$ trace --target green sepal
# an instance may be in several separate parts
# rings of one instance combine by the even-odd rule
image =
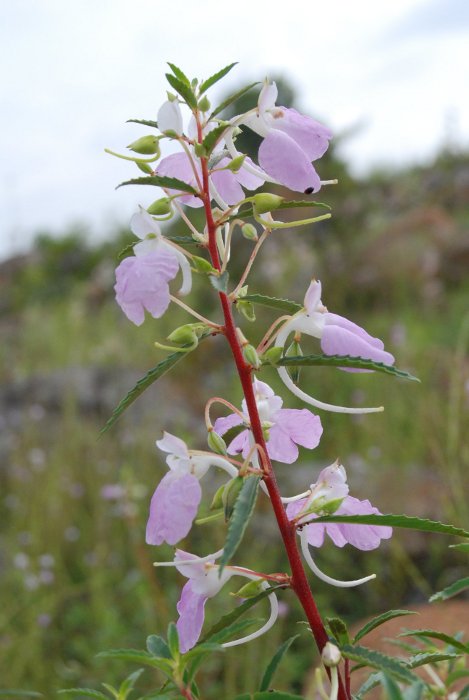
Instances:
[[[243,316],[250,322],[254,322],[256,319],[256,317],[253,305],[248,301],[242,299],[238,299],[235,306],[238,312]]]
[[[226,294],[228,290],[229,274],[226,269],[222,274],[218,275],[210,275],[209,279],[213,287],[219,292]]]
[[[242,599],[247,599],[256,597],[263,589],[263,579],[259,578],[260,579],[252,580],[245,584],[237,591],[231,594],[232,595]]]
[[[128,149],[139,154],[146,155],[152,155],[156,154],[160,152],[159,142],[159,138],[153,135],[148,135],[141,137],[127,146]]]

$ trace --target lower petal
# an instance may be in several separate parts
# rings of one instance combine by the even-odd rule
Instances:
[[[204,620],[204,607],[208,596],[193,591],[193,583],[190,579],[182,589],[181,597],[177,605],[177,609],[179,614],[179,618],[176,624],[179,637],[179,644],[181,653],[185,653],[190,649],[195,646],[200,636]]]
[[[266,173],[291,190],[302,192],[311,189],[314,193],[320,189],[320,179],[307,156],[297,143],[286,134],[276,129],[272,129],[263,141],[259,149],[259,163]]]

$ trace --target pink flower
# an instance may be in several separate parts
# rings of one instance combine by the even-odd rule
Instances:
[[[165,432],[162,440],[157,441],[157,446],[163,451],[169,453],[166,461],[170,470],[163,478],[156,489],[151,500],[149,516],[146,529],[146,543],[158,546],[164,542],[174,545],[186,536],[190,530],[198,509],[202,494],[199,480],[209,468],[208,464],[197,465],[191,457],[185,443],[175,436]]]
[[[278,95],[276,84],[266,83],[260,92],[256,114],[248,116],[243,123],[263,137],[258,156],[259,163],[265,172],[280,183],[293,190],[303,192],[316,192],[321,188],[320,179],[311,162],[323,156],[327,149],[332,133],[328,128],[309,117],[299,114],[296,110],[274,105]]]
[[[189,579],[183,588],[177,607],[179,618],[176,625],[178,630],[180,650],[183,654],[193,647],[199,639],[204,620],[204,611],[206,601],[217,594],[233,574],[229,569],[225,568],[220,578],[218,566],[214,566],[215,556],[212,560],[206,558],[202,561],[188,565],[183,562],[198,560],[199,558],[191,554],[178,549],[175,558],[176,568]]]
[[[285,323],[277,338],[276,345],[283,346],[289,334],[295,331],[303,333],[320,339],[321,348],[326,355],[347,355],[368,359],[390,365],[394,363],[395,359],[393,355],[384,350],[384,343],[379,339],[371,336],[363,328],[343,317],[328,311],[321,301],[321,285],[319,281],[313,280],[306,293],[304,301],[304,310],[295,315]],[[366,370],[348,370],[352,371],[368,371]]]
[[[377,548],[380,544],[382,539],[389,539],[392,535],[392,528],[385,526],[377,526],[343,523],[312,523],[303,527],[308,544],[315,547],[322,546],[326,533],[330,537],[336,546],[341,547],[348,543],[361,550],[371,550]],[[380,514],[379,510],[371,505],[368,500],[361,501],[351,496],[346,496],[339,507],[334,513],[338,515],[357,515]],[[287,514],[290,520],[294,519],[304,508],[307,498],[287,505]],[[315,513],[304,517],[309,520],[318,517]]]
[[[322,434],[322,427],[320,418],[308,410],[282,409],[283,400],[274,394],[273,390],[266,384],[255,379],[253,383],[254,387],[257,405],[261,419],[268,431],[267,449],[271,459],[290,464],[296,461],[299,453],[297,444],[312,449],[318,445]],[[242,453],[246,458],[252,445],[252,437],[249,429],[245,429],[233,439],[228,448],[229,454]],[[243,419],[236,413],[229,416],[217,419],[214,425],[215,431],[221,435],[227,432],[232,427],[243,424]],[[243,399],[242,408],[245,423],[249,425],[246,403]]]
[[[163,236],[156,221],[141,207],[139,212],[131,218],[131,230],[142,240],[134,246],[135,257],[126,257],[116,269],[116,282],[115,289],[117,302],[130,320],[138,326],[143,323],[146,309],[155,319],[161,317],[168,308],[170,301],[169,282],[176,277],[180,268],[183,276],[183,283],[179,292],[183,295],[189,293],[192,281],[189,263],[182,252],[171,245]]]
[[[116,293],[116,300],[128,318],[137,326],[143,324],[145,308],[154,318],[159,318],[164,314],[170,303],[169,283],[176,275],[179,267],[176,258],[170,253],[166,251],[161,251],[139,256],[125,258],[116,269],[116,284],[114,288]]]

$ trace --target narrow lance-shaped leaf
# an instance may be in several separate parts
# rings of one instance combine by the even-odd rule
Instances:
[[[214,109],[210,115],[210,119],[212,118],[221,112],[227,107],[237,100],[242,96],[248,92],[254,87],[260,83],[257,81],[245,87],[234,93],[227,98]]]
[[[129,649],[115,649],[102,652],[96,655],[99,657],[109,659],[116,659],[133,663],[146,665],[160,670],[171,678],[172,674],[172,663],[168,660],[154,657],[152,654],[141,650]]]
[[[303,208],[322,208],[331,211],[331,206],[326,203],[313,200],[285,200],[276,207],[276,211],[281,210]],[[226,220],[229,221],[237,219],[242,215],[243,219],[254,217],[254,210],[252,206],[243,207],[242,210],[236,214],[232,215]]]
[[[0,698],[2,697],[9,698],[7,697],[34,698],[40,698],[44,697],[42,693],[34,691],[22,690],[14,689],[8,690],[10,689],[0,689]],[[57,691],[60,692],[69,692],[67,691]],[[108,698],[105,699],[108,700]]]
[[[435,533],[459,536],[469,538],[469,532],[457,527],[439,522],[406,515],[359,515],[351,516],[334,514],[329,516],[321,516],[315,519],[311,522],[320,523],[326,523],[330,522],[343,523],[372,525],[397,527]]]
[[[99,691],[83,688],[71,688],[73,689],[59,690],[58,694],[68,697],[91,698],[98,700],[109,700],[109,696]],[[39,697],[39,694],[34,695],[30,694],[29,697]],[[28,695],[21,693],[21,697],[28,697]],[[0,691],[0,697],[2,697],[2,691]]]
[[[189,87],[190,87],[190,81],[189,79],[180,68],[173,63],[169,62],[167,62],[167,64],[170,68],[174,74],[180,81],[184,83]]]
[[[469,654],[469,644],[464,643],[452,636],[438,631],[427,629],[419,629],[415,630],[408,630],[400,634],[399,637],[412,636],[422,638],[436,639],[464,652]]]
[[[230,64],[213,75],[206,80],[204,80],[200,86],[199,94],[201,95],[207,90],[229,73],[236,64],[237,66],[237,62],[235,62]]]
[[[444,601],[464,591],[469,589],[469,576],[464,578],[460,579],[444,589],[436,593],[430,597],[429,601],[432,602]]]
[[[135,123],[148,126],[153,128],[157,128],[158,130],[158,124],[157,122],[153,120],[139,119],[129,119],[128,118],[127,123]]]
[[[261,681],[259,688],[260,691],[265,691],[269,690],[273,677],[282,659],[292,644],[300,635],[295,635],[285,641],[276,652],[268,665]]]
[[[293,366],[297,367],[306,366],[326,366],[344,368],[350,368],[365,369],[388,374],[396,377],[419,382],[420,380],[407,372],[390,365],[359,357],[335,355],[313,354],[312,355],[292,356],[283,356],[276,364],[279,366]]]
[[[256,476],[250,476],[245,479],[245,482],[237,498],[233,509],[233,513],[229,522],[227,535],[223,550],[223,554],[220,560],[219,571],[220,577],[224,568],[228,563],[238,548],[248,524],[256,503],[260,477]]]
[[[403,610],[397,609],[395,610],[390,610],[375,617],[363,626],[356,634],[353,641],[355,643],[357,642],[373,630],[392,619],[402,616],[412,615],[417,613],[415,611]]]
[[[394,658],[377,651],[360,646],[345,645],[341,648],[341,652],[344,657],[367,665],[388,673],[402,681],[412,683],[419,680],[405,665]]]
[[[271,308],[291,314],[297,313],[303,309],[302,305],[296,302],[286,299],[279,298],[258,294],[248,294],[242,297],[242,301],[248,301],[254,304],[257,304]]]
[[[186,103],[191,109],[197,109],[197,101],[194,93],[190,85],[171,74],[167,73],[166,78],[170,84],[183,99]]]
[[[224,122],[208,133],[204,139],[202,144],[208,156],[210,154],[220,138],[230,125]]]
[[[330,618],[326,618],[326,627],[331,634],[337,641],[339,645],[346,644],[350,643],[349,635],[346,623],[342,619],[338,617],[334,617]]]
[[[103,434],[110,429],[127,408],[150,386],[170,370],[180,361],[186,357],[190,352],[178,352],[172,353],[154,367],[141,379],[137,383],[126,395],[119,403],[112,413],[109,419],[99,433]],[[206,332],[199,337],[199,342],[208,337],[211,332]],[[190,344],[186,344],[181,348],[187,348]]]
[[[422,666],[455,659],[461,657],[461,654],[438,652],[421,652],[412,657],[413,658],[408,659],[406,663],[408,667],[413,669]]]
[[[389,676],[385,673],[381,673],[381,682],[385,691],[385,697],[389,700],[404,700],[400,689],[397,683]]]
[[[185,182],[176,178],[156,175],[149,176],[141,177],[125,181],[119,184],[116,189],[128,185],[143,185],[158,186],[163,188],[172,189],[196,195],[197,191],[192,186]]]

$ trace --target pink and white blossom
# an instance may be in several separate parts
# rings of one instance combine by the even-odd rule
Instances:
[[[321,181],[311,162],[320,158],[327,150],[332,133],[328,128],[311,118],[299,113],[294,109],[275,105],[278,94],[276,84],[266,82],[259,95],[258,106],[254,114],[249,114],[242,122],[263,137],[258,156],[259,164],[265,172],[281,184],[295,191],[304,192],[315,192],[320,189]]]
[[[272,389],[265,383],[255,379],[253,383],[256,401],[260,418],[267,431],[268,437],[266,441],[268,453],[271,459],[290,464],[296,461],[299,453],[297,444],[312,449],[318,445],[322,434],[322,427],[320,418],[308,410],[282,409],[283,400],[275,395]],[[249,427],[249,420],[246,402],[244,399],[242,405],[243,418],[236,413],[216,420],[214,428],[218,434],[224,435],[230,428],[244,424]],[[243,431],[236,436],[228,446],[229,455],[241,453],[246,459],[253,444],[250,430],[247,426]]]

